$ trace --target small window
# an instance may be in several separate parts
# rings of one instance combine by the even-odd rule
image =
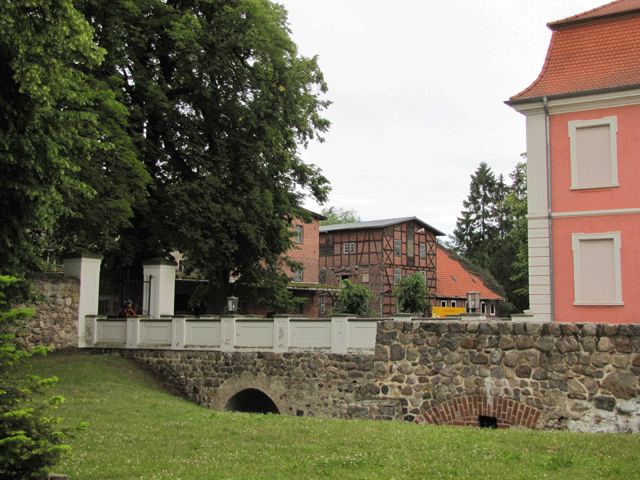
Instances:
[[[402,241],[399,239],[395,239],[394,242],[394,255],[397,256],[401,256],[402,254]]]
[[[326,281],[326,270],[323,269],[319,271],[319,282],[321,283],[325,283]]]
[[[295,225],[294,239],[295,243],[303,243],[304,241],[304,227],[301,225]]]
[[[486,314],[487,313],[486,304],[485,302],[481,302],[481,312],[482,314]]]
[[[568,125],[569,129],[571,170],[571,188],[576,189],[606,187],[618,186],[617,157],[617,118],[613,116],[592,120],[582,120],[570,121]]]
[[[296,282],[302,282],[303,280],[304,274],[303,276],[304,269],[302,268],[298,268],[293,271],[293,281]]]
[[[441,300],[440,302],[440,306],[443,307],[447,307],[447,301],[445,300]]]
[[[574,281],[574,305],[623,305],[622,296],[620,250],[621,241],[619,232],[589,234],[577,233],[572,234]]]
[[[426,245],[426,243],[422,242],[420,243],[419,244],[419,254],[420,258],[426,258],[427,254]]]
[[[319,313],[321,314],[325,314],[326,312],[326,308],[325,297],[323,296],[322,295],[319,299]]]
[[[363,268],[362,267],[360,275],[362,284],[363,283],[369,283],[369,269],[367,268]]]
[[[394,284],[399,284],[401,280],[402,276],[402,273],[401,268],[395,268],[394,271]]]
[[[351,254],[356,252],[356,249],[355,242],[348,242],[343,244],[343,254]]]
[[[490,306],[490,315],[495,316],[496,312],[496,308],[494,303],[491,303]]]
[[[455,300],[451,300],[451,307],[455,308],[456,306],[457,308],[457,301]]]

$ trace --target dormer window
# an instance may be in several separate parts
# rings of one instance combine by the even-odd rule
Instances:
[[[294,242],[297,243],[303,243],[304,241],[304,227],[301,225],[295,225],[294,238]]]

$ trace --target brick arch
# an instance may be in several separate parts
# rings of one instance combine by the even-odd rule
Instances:
[[[472,426],[479,426],[479,416],[496,417],[499,428],[508,428],[512,426],[519,426],[527,428],[535,428],[541,413],[539,409],[505,397],[490,397],[478,395],[458,396],[449,401],[441,403],[423,412],[421,416],[416,419],[416,422],[443,425]]]

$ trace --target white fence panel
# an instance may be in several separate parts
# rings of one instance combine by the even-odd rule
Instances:
[[[274,325],[273,320],[261,321],[252,321],[236,320],[235,326],[236,332],[236,337],[235,346],[241,348],[273,348],[274,344]]]
[[[297,320],[290,320],[290,347],[295,348],[322,348],[331,349],[331,321]]]
[[[220,347],[221,339],[221,325],[220,321],[188,321],[185,322],[185,346],[190,347],[210,347],[208,348]]]
[[[111,344],[120,344],[124,345],[126,341],[126,321],[122,320],[96,320],[96,344],[102,344],[106,343]]]
[[[140,345],[169,346],[171,345],[171,339],[172,325],[171,321],[140,321],[139,341]]]
[[[373,350],[375,346],[377,327],[377,321],[371,320],[362,321],[354,320],[349,320],[348,325],[348,349],[368,349]]]

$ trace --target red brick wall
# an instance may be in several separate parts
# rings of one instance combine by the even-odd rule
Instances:
[[[313,218],[311,223],[306,223],[300,219],[295,219],[292,223],[292,231],[297,224],[303,227],[303,243],[294,243],[293,247],[287,252],[287,257],[292,260],[301,263],[303,267],[303,282],[319,282],[319,276],[318,260],[319,256],[319,222],[317,218]],[[287,271],[291,277],[293,272]]]

